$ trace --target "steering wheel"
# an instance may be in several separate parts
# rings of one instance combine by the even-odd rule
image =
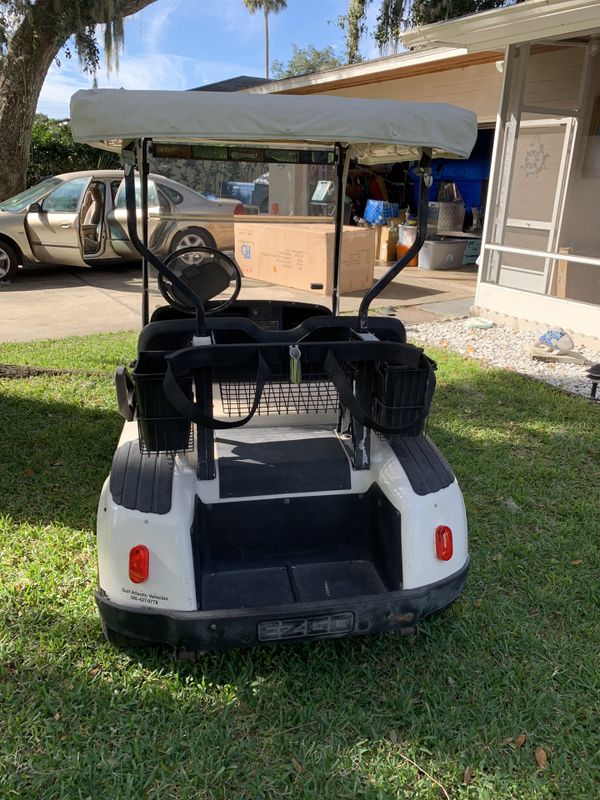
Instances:
[[[238,297],[241,287],[242,275],[236,263],[222,252],[212,248],[196,245],[173,250],[164,260],[164,264],[183,280],[204,305],[210,300],[228,289],[234,283],[233,293],[221,303],[205,311],[206,316],[212,315],[225,309]],[[157,280],[159,290],[166,301],[174,308],[185,313],[193,313],[195,309],[182,292],[163,275],[159,273]]]

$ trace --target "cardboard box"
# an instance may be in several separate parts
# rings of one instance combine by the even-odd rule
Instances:
[[[557,261],[552,283],[551,294],[560,298],[596,304],[600,303],[600,275],[597,267],[593,265],[571,262],[561,259]],[[566,254],[571,253],[569,249],[561,248],[558,252]]]
[[[398,242],[398,228],[383,227],[381,230],[378,255],[377,256],[378,260],[391,261],[396,261],[396,249]]]
[[[235,257],[243,275],[255,279],[325,295],[331,295],[333,279],[333,264],[335,229],[331,223],[293,224],[248,223],[236,220],[234,225],[235,235]],[[372,286],[374,270],[374,250],[376,234],[374,229],[344,226],[340,270],[340,292],[364,291]]]
[[[380,252],[382,231],[384,226],[379,225],[372,227],[375,232],[375,240],[374,255],[375,261],[380,260]]]

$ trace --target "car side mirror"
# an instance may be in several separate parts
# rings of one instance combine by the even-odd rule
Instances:
[[[31,203],[28,209],[29,212],[35,212],[33,213],[41,212],[42,208],[41,203],[36,201],[36,202]]]

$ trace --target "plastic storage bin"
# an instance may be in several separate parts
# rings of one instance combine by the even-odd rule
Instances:
[[[465,249],[465,241],[458,239],[444,239],[442,240],[426,240],[419,254],[419,261],[418,265],[419,269],[436,270],[453,269],[461,266],[463,260]]]
[[[481,251],[482,242],[481,238],[466,239],[465,251],[463,257],[463,264],[471,264],[476,263]]]
[[[413,225],[400,225],[398,229],[398,243],[396,247],[396,256],[398,260],[404,255],[415,242],[417,234],[417,227]],[[414,267],[418,266],[418,260],[419,256],[417,255],[409,262],[408,266]]]

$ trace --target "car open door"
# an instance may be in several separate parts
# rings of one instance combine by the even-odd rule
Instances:
[[[115,197],[114,209],[107,214],[108,229],[112,247],[117,254],[125,258],[138,258],[139,255],[129,239],[129,234],[127,228],[127,215],[125,199],[125,186],[123,181]],[[148,182],[148,232],[149,240],[152,244],[156,231],[161,223],[160,216],[162,211],[154,182],[151,178]],[[140,180],[135,177],[138,236],[142,233],[141,195]]]
[[[28,212],[26,218],[26,229],[34,255],[40,262],[78,266],[86,266],[83,257],[80,211],[84,194],[91,180],[91,176],[80,176],[63,182],[43,200],[41,204],[35,203]]]

